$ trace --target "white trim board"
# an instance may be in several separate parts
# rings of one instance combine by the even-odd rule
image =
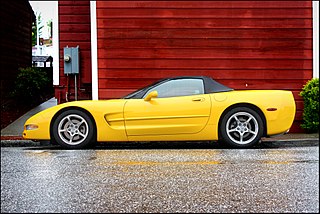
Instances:
[[[59,43],[59,11],[58,7],[59,3],[58,1],[53,1],[54,3],[54,8],[53,6],[54,13],[52,22],[53,26],[51,27],[53,27],[52,31],[53,31],[52,39],[53,53],[52,55],[53,59],[53,85],[59,85]]]
[[[96,1],[90,1],[90,7],[91,35],[91,54],[92,74],[92,100],[97,100],[99,99],[98,94],[98,63],[97,44],[97,28],[96,9]]]
[[[319,78],[319,2],[314,0],[312,5],[313,7],[313,78]]]

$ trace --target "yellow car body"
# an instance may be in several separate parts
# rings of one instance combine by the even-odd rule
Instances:
[[[219,129],[223,117],[227,112],[236,107],[247,107],[253,109],[258,112],[263,122],[263,136],[268,136],[275,135],[287,132],[290,128],[293,122],[295,115],[295,103],[292,92],[283,90],[247,90],[239,91],[234,90],[224,92],[159,98],[156,91],[152,91],[149,96],[138,99],[128,99],[75,101],[58,105],[45,110],[33,116],[26,121],[23,137],[27,139],[38,140],[50,140],[52,137],[52,131],[53,123],[60,114],[68,110],[79,110],[88,115],[92,119],[95,129],[95,140],[99,142],[118,141],[173,141],[196,140],[217,140],[221,138]]]

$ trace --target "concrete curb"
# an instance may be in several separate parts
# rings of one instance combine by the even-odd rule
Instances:
[[[299,147],[308,146],[319,146],[319,139],[314,138],[310,138],[308,139],[288,139],[274,140],[270,139],[261,141],[261,144],[263,148],[284,147]],[[2,140],[1,138],[1,147],[31,147],[48,146],[52,146],[49,141],[36,141],[21,139],[14,139]],[[108,145],[113,145],[117,144],[117,145],[126,147],[128,147],[123,145],[127,144],[124,142],[122,143],[111,143]],[[138,144],[140,144],[137,142],[131,142],[127,145]],[[182,144],[186,142],[184,142],[173,142],[176,144]],[[202,142],[193,142],[191,143],[197,144],[197,143],[201,144]],[[165,145],[169,142],[164,142]],[[209,143],[207,142],[202,144],[207,144]],[[109,143],[105,143],[106,146]],[[104,144],[99,144],[102,145]]]
[[[40,143],[40,142],[33,141],[31,140],[1,140],[1,147],[28,147],[41,146]]]
[[[287,140],[266,140],[262,141],[262,144],[267,147],[295,147],[312,146],[319,146],[319,139],[289,139]]]

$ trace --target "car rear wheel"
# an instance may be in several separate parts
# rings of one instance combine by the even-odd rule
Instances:
[[[240,148],[246,148],[251,147],[255,144],[259,142],[263,134],[263,122],[260,115],[252,109],[247,107],[236,107],[225,114],[221,122],[220,129],[220,133],[223,141],[229,145],[233,147]]]
[[[65,148],[69,148],[76,149],[88,147],[89,145],[93,145],[94,142],[95,130],[93,122],[89,116],[85,113],[79,110],[73,109],[75,110],[68,110],[63,112],[55,119],[53,123],[51,132],[55,142],[56,142]]]

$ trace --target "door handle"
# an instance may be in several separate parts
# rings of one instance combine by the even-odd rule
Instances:
[[[204,98],[193,98],[192,101],[197,102],[202,102],[206,99]]]

